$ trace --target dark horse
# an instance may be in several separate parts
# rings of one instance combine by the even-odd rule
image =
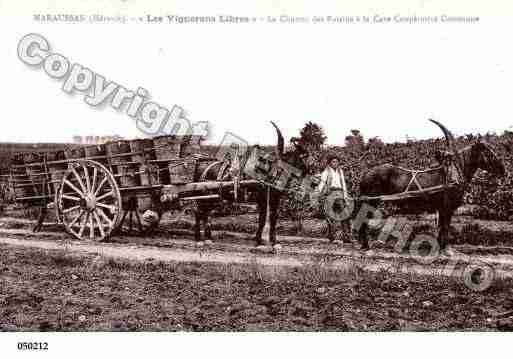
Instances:
[[[449,182],[457,182],[456,186],[451,186],[448,190],[425,194],[396,202],[397,206],[407,206],[407,208],[415,208],[417,212],[427,212],[431,213],[438,212],[439,222],[438,244],[441,250],[446,250],[451,220],[454,212],[463,202],[464,194],[477,169],[481,169],[501,177],[505,175],[504,165],[488,144],[479,140],[459,151],[454,148],[455,142],[453,134],[437,121],[429,120],[439,126],[445,135],[449,150],[437,153],[437,160],[442,162],[441,166],[421,171],[414,171],[387,164],[373,168],[363,175],[360,184],[360,196],[369,197],[402,193],[408,191],[421,190],[443,185]],[[359,238],[363,251],[369,248],[367,234],[368,225],[365,221],[359,225]],[[374,207],[380,202],[373,200],[362,201],[360,205],[366,203]]]
[[[256,245],[259,246],[264,244],[262,237],[263,232],[266,222],[266,218],[269,218],[269,237],[271,245],[276,245],[276,226],[279,212],[280,200],[284,191],[274,187],[263,184],[258,184],[250,194],[258,209],[258,227],[255,237]],[[277,134],[277,144],[275,155],[277,161],[281,161],[296,169],[302,178],[307,175],[307,169],[311,163],[312,159],[307,150],[296,141],[292,141],[293,149],[286,152],[284,150],[284,141],[283,136],[279,128],[272,122]],[[201,241],[201,225],[203,222],[205,239],[210,240],[211,236],[210,214],[213,209],[219,205],[219,201],[215,199],[197,201],[195,213],[195,241]],[[219,161],[204,167],[196,181],[214,181],[219,180],[228,181],[233,179],[235,172],[231,171],[231,165],[225,161]],[[225,200],[234,201],[234,192],[223,196]],[[244,179],[250,179],[246,172],[241,170],[240,173],[244,173]],[[259,149],[256,145],[252,150]],[[244,165],[249,166],[249,163],[245,163]]]

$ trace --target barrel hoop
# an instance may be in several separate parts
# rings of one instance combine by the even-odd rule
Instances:
[[[209,171],[216,165],[220,163],[222,163],[222,161],[216,161],[207,166],[207,167],[203,172],[200,177],[200,181],[204,181],[206,180],[206,176]]]

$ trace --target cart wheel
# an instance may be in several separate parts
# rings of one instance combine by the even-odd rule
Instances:
[[[162,212],[154,208],[148,209],[141,208],[138,202],[138,198],[135,196],[127,199],[126,203],[123,203],[123,209],[118,229],[122,233],[137,235],[149,234],[158,227],[160,220],[162,216]]]
[[[58,218],[62,221],[67,231],[78,239],[89,239],[95,241],[100,241],[108,238],[119,222],[121,211],[121,197],[119,189],[113,176],[103,165],[91,160],[74,160],[69,163],[69,168],[62,178],[59,190],[56,197]]]

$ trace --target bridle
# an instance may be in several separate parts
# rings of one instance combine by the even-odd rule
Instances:
[[[498,166],[501,165],[499,158],[491,147],[487,143],[481,142],[480,143],[483,148],[479,151],[479,155],[483,163],[483,169],[491,173],[498,175],[500,172]]]

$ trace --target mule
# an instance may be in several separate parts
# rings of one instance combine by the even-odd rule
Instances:
[[[422,190],[428,188],[444,185],[448,182],[456,182],[456,186],[451,186],[449,190],[417,196],[413,198],[399,201],[395,203],[401,207],[415,208],[419,212],[438,213],[438,244],[441,250],[446,250],[451,220],[455,210],[463,204],[464,193],[468,190],[468,186],[478,169],[484,170],[499,177],[505,176],[506,172],[502,160],[495,154],[490,145],[479,139],[470,145],[460,150],[454,148],[454,137],[443,125],[436,121],[430,120],[441,128],[446,138],[449,150],[437,152],[435,156],[442,164],[438,167],[421,171],[415,171],[387,164],[373,168],[363,175],[360,184],[360,197],[371,197],[396,194],[408,191]],[[367,236],[368,225],[365,221],[359,224],[359,239],[363,250],[369,250],[369,244]],[[364,203],[376,208],[380,201],[376,200],[361,201],[357,207],[361,208]]]
[[[263,233],[267,218],[269,221],[269,241],[272,246],[277,246],[276,235],[276,227],[279,215],[280,200],[287,189],[282,189],[263,183],[261,183],[254,188],[250,194],[257,205],[258,219],[258,226],[254,239],[257,246],[264,245]],[[273,122],[271,122],[275,129],[277,136],[277,144],[275,152],[275,160],[283,162],[296,169],[300,177],[305,177],[308,173],[308,168],[312,164],[313,159],[307,150],[296,141],[292,141],[293,148],[285,152],[283,135],[277,125]],[[218,200],[202,200],[196,202],[195,219],[195,240],[201,243],[201,226],[204,225],[204,238],[211,241],[211,225],[210,218],[211,211],[219,205]],[[198,180],[203,181],[215,181],[221,178],[225,181],[234,180],[235,171],[230,170],[231,166],[225,161],[220,161],[205,168]],[[251,179],[246,171],[240,169],[241,179]],[[234,193],[225,195],[224,199],[228,201],[235,201]],[[252,165],[245,162],[241,167]],[[255,146],[248,153],[259,147]]]

